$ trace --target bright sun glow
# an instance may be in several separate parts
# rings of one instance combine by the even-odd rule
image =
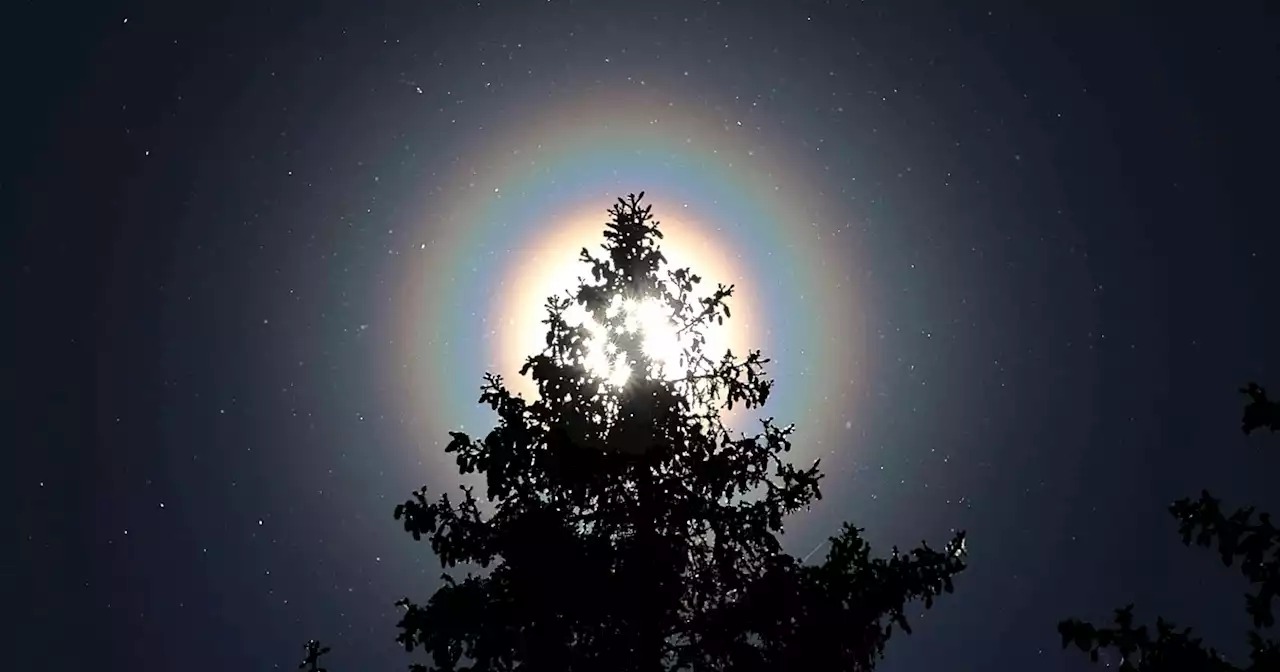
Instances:
[[[681,337],[675,324],[659,300],[650,297],[637,301],[614,296],[606,312],[606,318],[610,320],[622,317],[621,333],[639,335],[643,351],[652,363],[652,368],[644,373],[645,377],[653,379],[668,379],[682,376],[685,372],[681,359],[684,350],[691,347],[693,339]],[[584,326],[592,336],[587,343],[587,354],[584,364],[590,373],[616,387],[621,387],[631,380],[635,363],[627,361],[614,342],[614,337],[606,326],[599,323],[580,306],[575,303],[565,317],[568,324]]]
[[[490,314],[496,368],[514,392],[530,397],[537,395],[531,380],[517,374],[526,357],[543,351],[546,325],[545,299],[550,296],[565,296],[578,288],[580,277],[590,278],[590,268],[577,259],[583,246],[600,253],[602,216],[590,213],[566,219],[568,223],[519,252],[511,274],[504,279],[504,289]],[[716,283],[736,284],[734,295],[728,301],[734,316],[721,326],[712,323],[701,330],[705,340],[702,354],[717,362],[729,348],[739,357],[745,356],[749,347],[760,347],[759,334],[753,333],[754,310],[736,258],[725,243],[704,234],[710,228],[670,219],[663,214],[675,210],[658,204],[653,207],[665,236],[660,245],[668,263],[664,272],[686,266],[705,279],[695,289],[695,296],[708,296],[715,291]],[[657,369],[644,374],[669,379],[684,376],[680,354],[690,345],[688,335],[679,336],[666,306],[657,299],[629,300],[617,296],[610,308],[611,316],[624,315],[624,329],[640,333],[642,347]],[[571,325],[583,325],[594,333],[589,343],[588,370],[618,387],[635,378],[629,362],[622,361],[604,326],[598,324],[575,302],[564,318]],[[689,297],[695,308],[697,298]]]

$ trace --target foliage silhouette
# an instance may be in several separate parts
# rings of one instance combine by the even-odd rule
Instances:
[[[668,270],[658,242],[663,236],[641,194],[617,200],[604,231],[604,257],[580,251],[591,273],[572,296],[548,298],[545,350],[527,358],[520,374],[532,377],[539,395],[531,400],[511,393],[498,375],[486,374],[479,401],[497,412],[498,424],[481,440],[453,431],[448,447],[462,474],[482,473],[493,513],[485,516],[471,487],[463,487],[460,502],[445,494],[431,502],[424,487],[395,509],[394,516],[415,539],[426,537],[444,567],[476,566],[459,580],[450,575],[424,606],[403,598],[397,641],[409,652],[424,648],[437,670],[599,671],[873,669],[895,627],[910,633],[906,605],[920,600],[927,609],[965,566],[964,533],[958,533],[940,551],[927,546],[876,559],[857,528],[845,524],[820,565],[805,565],[780,549],[784,518],[820,498],[818,462],[801,470],[785,459],[793,429],[762,418],[759,433],[733,436],[722,421],[721,411],[762,406],[772,390],[762,354],[704,353],[706,328],[728,319],[733,286],[720,285],[710,297],[692,298],[700,278],[686,269]],[[657,376],[642,331],[626,330],[626,309],[648,299],[663,307],[667,328],[685,338],[676,375]],[[623,385],[611,385],[584,363],[599,334],[566,318],[575,303],[603,327],[632,374]]]
[[[1074,644],[1097,662],[1101,649],[1116,649],[1121,656],[1120,670],[1143,672],[1181,672],[1280,671],[1280,645],[1264,636],[1261,630],[1275,626],[1272,601],[1280,592],[1280,533],[1267,513],[1260,513],[1254,523],[1255,506],[1242,508],[1228,515],[1223,513],[1220,500],[1203,490],[1198,500],[1185,498],[1170,504],[1169,511],[1179,522],[1179,532],[1184,544],[1208,548],[1216,546],[1224,564],[1229,567],[1238,561],[1242,572],[1255,591],[1245,594],[1245,607],[1254,627],[1246,634],[1250,649],[1248,666],[1242,667],[1232,664],[1216,648],[1208,647],[1187,628],[1180,629],[1162,618],[1157,618],[1154,637],[1145,625],[1134,627],[1133,604],[1115,611],[1114,627],[1100,628],[1077,619],[1062,620],[1058,626],[1064,648]],[[1274,432],[1280,427],[1280,405],[1268,399],[1264,390],[1254,382],[1239,391],[1250,398],[1243,413],[1242,428],[1245,435],[1264,427]]]
[[[320,667],[320,658],[330,652],[330,648],[322,646],[318,640],[310,640],[304,647],[306,651],[306,655],[302,662],[298,665],[298,669],[304,670],[307,672],[328,672],[327,668]]]
[[[1269,400],[1264,389],[1255,382],[1250,382],[1245,388],[1241,388],[1240,392],[1248,396],[1250,400],[1245,409],[1242,421],[1242,429],[1244,433],[1248,434],[1257,429],[1265,427],[1272,432],[1280,431],[1280,403]]]

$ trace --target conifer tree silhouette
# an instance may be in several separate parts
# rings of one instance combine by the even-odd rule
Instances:
[[[725,427],[722,411],[761,408],[773,387],[761,353],[706,352],[706,330],[729,319],[733,287],[721,285],[710,296],[694,297],[701,278],[684,268],[669,270],[658,244],[663,236],[641,194],[618,200],[604,229],[604,255],[580,252],[592,275],[571,295],[547,299],[545,350],[529,357],[520,371],[537,385],[534,399],[511,394],[498,375],[486,374],[479,401],[496,411],[499,423],[480,440],[455,431],[447,448],[463,474],[482,473],[493,514],[483,516],[472,488],[463,487],[460,502],[445,494],[431,502],[424,487],[395,509],[394,516],[416,540],[425,537],[445,568],[464,564],[482,569],[457,579],[445,574],[445,583],[423,606],[404,598],[397,640],[408,652],[424,648],[437,670],[564,672],[873,670],[895,627],[908,634],[907,604],[920,600],[927,609],[965,566],[964,535],[958,532],[940,551],[923,546],[877,559],[856,527],[845,524],[820,565],[807,565],[783,552],[779,539],[785,518],[820,498],[818,463],[799,469],[786,460],[793,428],[764,417],[759,433],[734,435]],[[672,371],[663,369],[650,343],[660,331],[684,340]],[[575,308],[591,317],[583,325],[568,318]]]

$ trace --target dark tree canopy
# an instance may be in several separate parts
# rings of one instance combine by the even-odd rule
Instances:
[[[327,668],[320,667],[320,659],[330,652],[330,648],[324,646],[317,640],[310,640],[304,647],[306,655],[297,668],[309,672],[328,672]]]
[[[1244,412],[1242,422],[1243,433],[1248,434],[1259,428],[1265,428],[1273,432],[1280,431],[1280,404],[1268,398],[1265,389],[1261,387],[1255,382],[1251,382],[1239,392],[1248,396],[1249,400]]]
[[[1231,663],[1218,649],[1207,646],[1187,628],[1180,628],[1159,617],[1153,633],[1146,625],[1134,626],[1133,604],[1115,611],[1114,627],[1098,627],[1077,619],[1063,620],[1058,627],[1064,648],[1074,644],[1097,661],[1101,649],[1117,650],[1122,658],[1120,670],[1143,672],[1275,672],[1280,671],[1280,645],[1266,637],[1263,631],[1276,625],[1272,603],[1280,593],[1280,531],[1274,526],[1268,513],[1258,513],[1255,521],[1255,507],[1244,507],[1229,514],[1224,513],[1221,501],[1203,490],[1198,499],[1185,498],[1170,504],[1169,511],[1178,521],[1183,544],[1217,549],[1224,564],[1229,567],[1238,563],[1252,590],[1245,595],[1245,608],[1253,627],[1246,635],[1250,650],[1248,663],[1242,666]],[[1265,390],[1253,382],[1239,391],[1250,398],[1243,413],[1242,428],[1245,435],[1261,428],[1280,431],[1280,405],[1268,399]]]
[[[668,270],[658,243],[663,234],[639,195],[618,200],[604,231],[604,257],[580,251],[592,274],[572,296],[550,298],[546,305],[546,348],[528,358],[521,371],[537,384],[537,399],[511,394],[497,375],[486,374],[479,401],[496,411],[499,423],[483,439],[452,431],[449,447],[462,474],[483,473],[491,515],[484,515],[472,488],[463,487],[460,502],[445,494],[432,502],[424,488],[395,509],[395,517],[415,539],[427,538],[443,566],[479,568],[446,582],[424,605],[404,599],[398,641],[409,651],[424,649],[438,670],[628,671],[705,670],[871,670],[895,627],[910,633],[905,611],[913,600],[929,607],[964,567],[963,533],[935,551],[928,546],[875,558],[857,528],[845,524],[820,565],[806,565],[781,550],[784,518],[820,498],[818,463],[800,469],[786,460],[793,428],[763,418],[759,433],[733,435],[720,416],[736,406],[754,410],[764,404],[772,388],[761,353],[703,352],[705,328],[730,318],[731,285],[694,300],[700,278],[687,269]],[[653,362],[637,332],[626,330],[626,306],[656,301],[670,328],[690,338],[676,375],[651,375]],[[598,334],[565,318],[575,304],[606,328],[617,353],[633,372],[623,385],[609,383],[583,362]]]

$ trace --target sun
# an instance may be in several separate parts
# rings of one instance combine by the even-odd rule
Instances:
[[[565,224],[519,251],[491,313],[490,321],[493,331],[494,363],[512,391],[533,399],[537,393],[531,379],[517,375],[526,358],[545,348],[545,298],[570,294],[590,275],[589,267],[579,260],[580,249],[599,250],[605,221],[601,215],[584,214],[564,219]],[[643,375],[653,379],[673,379],[685,376],[688,364],[681,355],[691,344],[690,334],[680,334],[668,308],[660,299],[614,296],[608,310],[609,321],[621,316],[620,334],[612,334],[575,302],[564,318],[571,326],[582,325],[590,334],[586,366],[591,373],[608,384],[621,387]],[[656,203],[653,210],[665,238],[658,242],[668,263],[661,272],[686,267],[705,279],[694,289],[698,296],[711,294],[718,283],[735,285],[734,296],[728,299],[734,317],[722,325],[710,324],[701,331],[705,341],[701,354],[716,362],[730,349],[738,357],[745,356],[753,337],[753,306],[737,258],[727,241],[709,233],[711,226],[664,216],[667,209]],[[615,341],[622,332],[639,336],[644,351],[654,368],[639,372],[619,354]]]

